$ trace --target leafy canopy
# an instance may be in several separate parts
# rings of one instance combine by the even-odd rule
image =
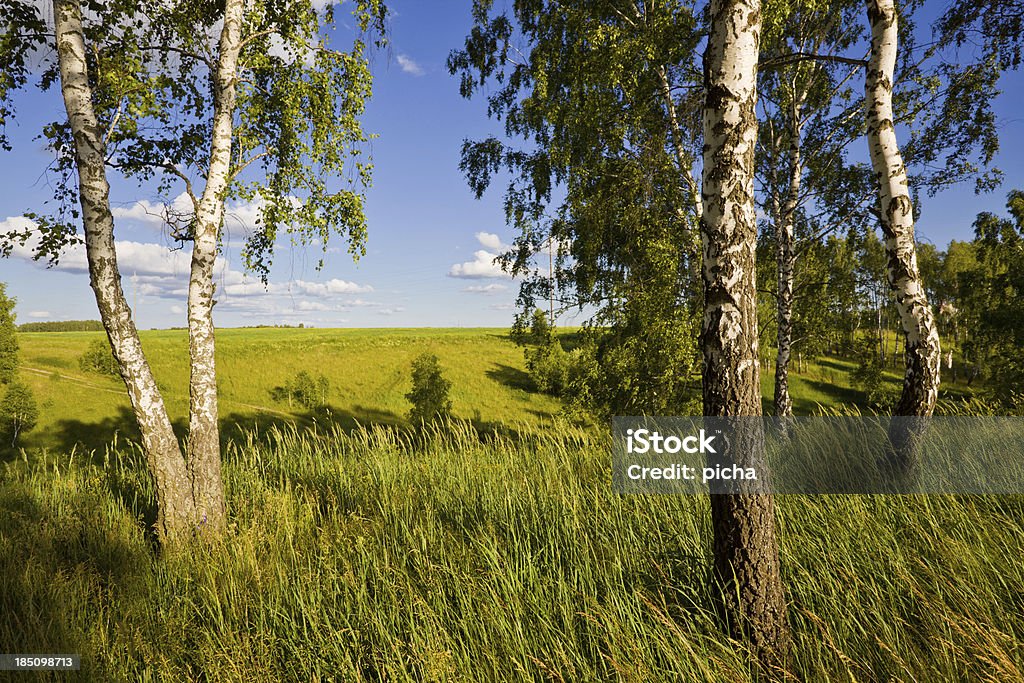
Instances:
[[[224,199],[253,200],[260,209],[257,228],[246,238],[245,264],[266,280],[281,231],[295,242],[326,247],[332,233],[344,236],[354,257],[363,254],[366,234],[363,193],[370,182],[372,165],[363,152],[369,137],[359,121],[372,86],[368,52],[372,46],[382,46],[387,9],[381,0],[357,0],[351,11],[354,27],[348,50],[339,50],[334,44],[345,40],[333,5],[320,12],[310,0],[256,0],[246,5],[238,73],[229,187]],[[182,191],[187,199],[185,210],[168,208],[164,216],[172,239],[182,243],[193,240],[196,206],[209,164],[217,42],[223,9],[219,3],[153,0],[87,1],[82,6],[94,106],[103,134],[108,167],[141,184],[152,183],[168,204]],[[64,118],[42,125],[41,136],[55,156],[51,169],[54,197],[45,211],[27,213],[40,225],[37,235],[30,229],[0,237],[0,247],[9,252],[14,241],[33,242],[37,258],[55,261],[66,246],[80,240],[74,149]],[[52,29],[30,1],[0,0],[11,19],[0,42],[0,61],[8,70],[0,85],[0,125],[11,112],[12,93],[36,78],[27,60],[34,49],[42,63],[38,84],[46,91],[59,83],[58,67],[51,49]]]

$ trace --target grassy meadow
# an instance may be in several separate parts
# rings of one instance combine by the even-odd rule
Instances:
[[[156,553],[146,527],[154,515],[152,490],[117,380],[79,371],[77,359],[95,333],[22,334],[22,374],[45,406],[45,421],[0,466],[0,652],[80,652],[83,670],[68,681],[753,681],[742,646],[722,636],[707,578],[711,558],[708,504],[704,497],[617,495],[611,491],[608,431],[600,426],[574,426],[558,418],[558,401],[530,391],[521,353],[500,330],[261,330],[220,330],[221,410],[225,423],[224,463],[231,528],[221,544],[166,556]],[[1024,681],[1024,501],[1014,496],[788,496],[778,496],[784,574],[797,646],[797,674],[806,681]],[[424,350],[435,352],[452,383],[456,419],[416,439],[403,428],[411,359]],[[795,374],[792,384],[799,412],[860,400],[848,377],[852,362],[824,358]],[[184,418],[187,384],[184,331],[145,332],[142,338],[175,418]],[[302,368],[326,375],[332,385],[328,411],[314,415],[273,399],[272,391]],[[41,680],[64,680],[61,674],[38,674]]]
[[[218,330],[217,358],[222,422],[229,436],[253,428],[285,423],[309,426],[316,419],[339,423],[349,429],[359,425],[404,425],[411,405],[404,397],[411,387],[410,368],[413,358],[424,352],[437,354],[446,375],[452,382],[453,413],[482,427],[492,423],[519,424],[533,427],[549,423],[560,407],[556,399],[531,391],[521,349],[509,342],[506,329],[391,329],[387,330],[254,328]],[[68,449],[76,444],[91,449],[102,448],[117,435],[136,439],[137,432],[121,378],[80,370],[78,360],[91,340],[106,338],[99,332],[40,332],[20,334],[22,379],[31,386],[43,410],[40,425],[23,440],[26,448]],[[187,331],[183,330],[142,331],[142,340],[171,417],[184,431],[188,408]],[[316,413],[273,397],[273,392],[303,370],[326,376],[330,384],[328,411]]]

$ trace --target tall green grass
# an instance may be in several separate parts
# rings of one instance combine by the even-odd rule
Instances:
[[[418,434],[383,426],[361,429],[272,427],[235,440],[224,453],[231,528],[222,544],[165,556],[155,552],[144,526],[152,514],[152,493],[139,450],[121,442],[102,454],[45,454],[0,465],[0,652],[81,652],[86,680],[591,681],[750,681],[742,646],[723,637],[707,579],[710,539],[707,499],[683,496],[618,496],[612,492],[607,440],[566,426],[552,434],[510,429],[504,434],[483,434],[461,421]],[[1019,497],[779,496],[782,557],[797,645],[797,672],[808,681],[1003,681],[1024,679],[1024,505]]]

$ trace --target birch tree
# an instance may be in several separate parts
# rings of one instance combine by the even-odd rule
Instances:
[[[840,221],[822,214],[814,199],[823,187],[844,181],[851,168],[843,148],[857,132],[843,106],[851,97],[852,81],[867,61],[843,55],[860,39],[862,32],[856,3],[820,3],[808,0],[796,3],[771,3],[766,11],[768,19],[759,65],[759,101],[762,117],[758,158],[759,202],[767,218],[774,245],[776,267],[774,281],[776,356],[774,384],[774,414],[779,417],[792,416],[792,400],[789,390],[789,367],[793,353],[796,300],[801,296],[795,289],[798,253],[842,224],[849,228],[852,221],[848,214]],[[798,236],[795,227],[800,214],[813,233]]]
[[[867,136],[870,157],[878,188],[878,207],[887,258],[887,280],[894,293],[904,335],[906,368],[901,396],[895,408],[895,415],[927,417],[932,414],[938,397],[941,357],[940,342],[932,310],[928,302],[918,269],[914,230],[914,215],[907,174],[896,136],[893,108],[893,83],[898,45],[898,19],[893,0],[867,0],[867,10],[871,33],[871,50],[865,81],[868,125]],[[912,434],[899,428],[893,435],[894,449],[891,455],[900,471],[906,472],[913,469],[914,449],[905,447]]]
[[[691,3],[676,0],[648,3],[597,3],[590,1],[519,0],[506,6],[486,0],[473,2],[474,26],[464,45],[449,56],[449,71],[459,76],[464,97],[478,96],[486,85],[489,116],[502,120],[504,136],[464,142],[461,166],[474,193],[480,197],[502,169],[511,176],[504,193],[507,223],[519,234],[501,263],[524,280],[520,290],[521,322],[557,292],[557,309],[585,309],[594,315],[584,334],[588,368],[573,393],[584,407],[598,414],[678,414],[697,393],[699,357],[696,342],[700,304],[698,231],[699,189],[695,169],[699,166],[701,78],[696,49],[701,38],[700,19]],[[558,245],[551,273],[534,268],[533,258],[553,242]]]
[[[280,231],[296,242],[326,247],[334,232],[348,239],[353,256],[362,253],[366,230],[362,192],[370,181],[370,165],[358,157],[367,138],[358,121],[371,88],[366,35],[382,35],[387,9],[377,0],[360,0],[352,11],[358,28],[349,52],[331,49],[324,34],[334,25],[333,7],[321,13],[307,0],[282,3],[229,0],[223,5],[168,4],[149,0],[91,5],[84,16],[78,0],[53,0],[52,29],[33,3],[6,1],[24,21],[0,42],[0,57],[13,71],[0,90],[4,116],[10,114],[10,93],[30,81],[25,53],[55,41],[57,60],[42,68],[41,88],[60,84],[68,119],[44,126],[43,133],[55,155],[55,208],[30,215],[35,228],[2,236],[7,252],[14,241],[33,242],[37,258],[58,259],[65,248],[78,241],[78,220],[83,221],[91,281],[102,319],[130,395],[157,490],[158,532],[163,540],[220,533],[225,525],[225,503],[221,479],[214,337],[214,271],[229,197],[256,202],[260,222],[247,237],[246,264],[266,281]],[[169,205],[164,216],[172,240],[191,247],[188,305],[190,392],[188,453],[183,454],[173,432],[121,289],[106,173],[116,172],[143,185],[154,183]],[[172,191],[180,192],[191,208],[179,214],[169,208]]]
[[[139,337],[122,289],[114,238],[114,224],[110,206],[105,160],[106,146],[93,106],[81,9],[77,0],[56,0],[54,4],[54,27],[62,94],[73,140],[82,218],[85,229],[85,244],[91,284],[103,324],[121,372],[141,434],[149,468],[153,477],[158,514],[156,529],[162,539],[169,540],[183,536],[198,522],[196,504],[189,475],[161,395],[143,351]]]
[[[756,298],[756,248],[757,232],[754,197],[754,166],[757,137],[757,70],[761,24],[760,0],[713,0],[710,5],[710,32],[704,57],[705,85],[701,236],[703,248],[704,311],[702,329],[704,414],[710,416],[744,417],[761,415]],[[757,660],[770,667],[786,667],[791,646],[781,574],[773,498],[768,492],[746,490],[741,486],[727,494],[711,495],[715,578],[719,583],[726,613],[733,635],[747,639]],[[730,449],[738,454],[736,464],[766,472],[762,433],[740,428],[746,435],[742,446]]]

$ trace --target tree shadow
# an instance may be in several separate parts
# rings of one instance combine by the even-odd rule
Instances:
[[[515,367],[500,363],[495,363],[493,367],[485,371],[486,376],[491,379],[510,388],[531,393],[536,393],[534,385],[527,372]]]
[[[402,416],[390,411],[359,405],[346,409],[341,409],[331,406],[297,412],[286,415],[267,412],[255,413],[246,413],[234,412],[221,417],[221,434],[222,446],[226,446],[228,441],[256,436],[257,440],[262,440],[259,435],[275,430],[295,429],[299,430],[318,427],[341,431],[348,434],[360,429],[381,426],[400,428],[408,428],[408,423]]]
[[[855,405],[862,408],[866,406],[864,392],[853,388],[839,386],[832,384],[807,378],[801,378],[802,382],[810,388],[830,397],[836,404]],[[794,396],[794,410],[799,414],[812,415],[820,401],[812,400]]]
[[[115,415],[89,422],[77,419],[60,419],[51,427],[48,436],[55,450],[69,454],[73,449],[77,452],[81,451],[103,453],[111,446],[121,441],[140,442],[141,436],[136,419],[130,407],[119,406]],[[182,419],[171,421],[175,434],[181,440],[187,432],[187,423]],[[102,458],[97,462],[102,463]]]
[[[134,543],[129,535],[111,533],[96,521],[105,515],[103,500],[87,489],[62,491],[58,502],[50,502],[34,493],[23,482],[10,482],[4,485],[0,503],[0,534],[10,540],[9,549],[0,559],[0,574],[10,579],[0,582],[0,652],[83,652],[89,650],[78,607],[68,608],[68,600],[80,599],[82,576],[103,595],[111,587],[131,592],[142,583],[150,565],[150,545]],[[91,663],[82,659],[83,672],[87,678]]]
[[[844,374],[852,371],[851,363],[855,368],[857,364],[853,361],[847,361],[845,362],[841,359],[829,357],[820,357],[815,360],[816,364],[823,368],[827,368]]]

